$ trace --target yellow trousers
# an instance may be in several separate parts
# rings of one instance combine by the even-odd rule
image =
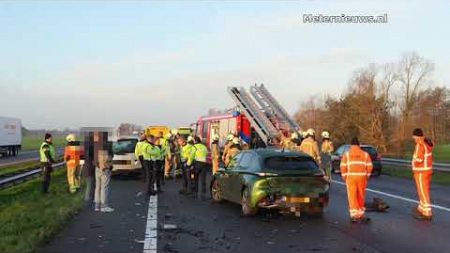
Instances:
[[[67,167],[67,178],[69,186],[69,191],[72,193],[76,192],[80,187],[80,176],[81,166],[78,166],[74,167]]]

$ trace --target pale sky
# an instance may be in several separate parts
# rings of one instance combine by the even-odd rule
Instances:
[[[162,124],[179,127],[194,122],[210,108],[231,108],[233,103],[227,92],[227,86],[249,86],[255,83],[263,83],[291,114],[312,94],[339,96],[347,86],[348,81],[355,70],[371,63],[384,63],[397,60],[403,53],[413,51],[435,63],[434,81],[436,85],[450,86],[450,1],[301,1],[293,2],[185,1],[155,2],[151,1],[39,2],[2,2],[0,8],[0,116],[19,117],[26,128],[77,128],[83,126],[118,126],[122,121],[142,125]],[[304,24],[302,14],[345,15],[380,15],[388,13],[388,24]]]

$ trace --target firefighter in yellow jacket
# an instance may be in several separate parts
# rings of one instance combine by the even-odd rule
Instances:
[[[220,154],[219,145],[219,135],[215,134],[212,138],[211,151],[212,169],[213,176],[218,171],[219,167]]]
[[[74,193],[78,191],[80,187],[81,155],[82,150],[81,149],[80,143],[76,141],[76,137],[74,134],[70,134],[66,137],[67,145],[65,148],[64,155],[64,161],[66,162],[67,170],[67,176],[69,187],[69,192]]]
[[[300,146],[299,150],[311,156],[319,165],[321,164],[321,160],[318,145],[315,139],[315,133],[314,129],[309,128],[306,132],[306,137],[302,142]]]

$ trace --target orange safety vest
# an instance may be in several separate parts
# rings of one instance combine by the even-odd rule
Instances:
[[[415,150],[413,155],[412,164],[412,168],[413,172],[431,172],[432,170],[433,158],[432,154],[432,150],[433,148],[421,140],[417,144],[416,142]]]
[[[361,149],[358,145],[352,145],[349,151],[344,154],[340,163],[341,173],[342,177],[346,178],[350,177],[355,178],[369,177],[371,175],[373,167],[371,158],[369,154]]]
[[[82,150],[80,146],[78,145],[69,145],[65,147],[64,158],[65,161],[68,168],[75,168],[80,165],[81,156]]]

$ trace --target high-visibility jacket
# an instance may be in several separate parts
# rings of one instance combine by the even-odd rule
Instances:
[[[154,161],[160,161],[164,160],[164,154],[162,149],[160,145],[153,145],[153,152],[151,156],[151,160]]]
[[[281,144],[283,148],[288,150],[295,151],[297,146],[297,144],[291,139],[284,139],[281,143]]]
[[[166,138],[162,138],[160,139],[161,149],[164,157],[169,157],[171,156],[171,152],[169,142],[170,141]]]
[[[81,157],[82,153],[82,150],[79,144],[80,143],[69,143],[65,148],[64,155],[64,159],[66,163],[67,168],[77,168],[80,164]]]
[[[187,144],[181,147],[181,151],[180,156],[182,162],[184,162],[188,161],[189,157],[194,146],[191,144],[187,143]]]
[[[330,154],[334,152],[334,148],[333,143],[329,140],[324,140],[322,143],[321,148],[321,152],[323,153]]]
[[[363,150],[357,145],[352,145],[349,151],[344,154],[340,164],[341,174],[345,181],[348,178],[367,178],[371,175],[373,167],[371,158],[369,154]]]
[[[314,139],[310,138],[306,138],[308,139],[303,140],[300,146],[299,150],[309,155],[316,161],[320,163],[320,155],[318,146],[317,142]]]
[[[137,142],[137,143],[135,147],[135,154],[136,158],[140,158],[138,157],[143,156],[143,152],[144,152],[143,148],[143,144],[147,141],[141,141]]]
[[[218,159],[219,159],[220,154],[219,147],[218,143],[213,143],[211,146],[211,157],[213,160]]]
[[[40,157],[40,162],[45,162],[43,163],[49,162],[47,157],[45,153],[49,151],[50,157],[53,161],[56,160],[56,152],[54,147],[52,143],[47,142],[43,142],[40,147],[40,153],[39,151]]]
[[[432,170],[433,159],[432,152],[432,147],[426,143],[425,143],[423,139],[418,139],[420,140],[416,143],[415,150],[413,155],[412,164],[412,168],[413,172],[431,172]]]
[[[143,151],[143,156],[144,160],[150,161],[153,160],[158,151],[154,148],[156,147],[150,143],[146,141],[142,144],[142,146],[141,147]]]
[[[222,160],[226,163],[227,163],[226,158],[227,160],[228,154],[229,149],[232,144],[232,142],[231,141],[227,141],[225,145],[224,146],[223,154],[222,156]]]
[[[190,152],[189,158],[187,164],[190,165],[195,161],[200,162],[206,162],[208,151],[206,146],[202,143],[198,143],[194,145]]]

